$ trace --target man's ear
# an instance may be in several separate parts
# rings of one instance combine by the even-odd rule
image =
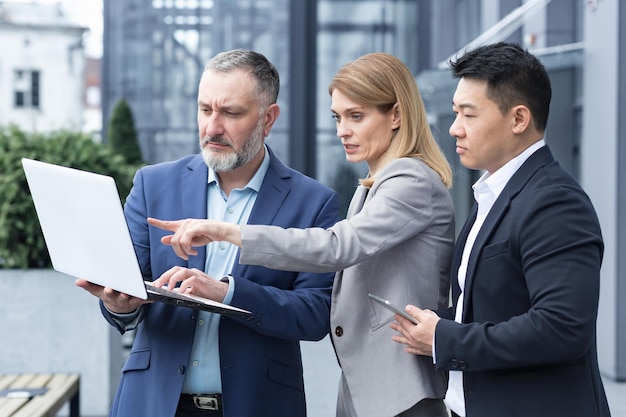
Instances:
[[[275,103],[270,105],[266,111],[265,116],[263,131],[264,137],[270,136],[269,135],[272,127],[275,122],[280,114],[280,107]]]
[[[532,115],[528,107],[524,105],[520,105],[513,107],[512,112],[513,119],[513,123],[512,130],[514,134],[520,134],[524,133],[532,122]]]

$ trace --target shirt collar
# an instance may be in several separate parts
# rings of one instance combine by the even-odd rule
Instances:
[[[474,192],[483,187],[483,183],[496,197],[499,196],[502,191],[510,179],[521,166],[532,154],[545,145],[545,140],[541,139],[527,148],[521,153],[492,174],[485,172],[473,186]]]
[[[249,188],[257,192],[259,191],[268,169],[270,164],[270,155],[267,147],[263,145],[265,149],[264,158],[261,164],[255,174],[244,188]],[[213,169],[209,167],[208,170],[208,184],[216,183],[219,188],[219,181],[216,173]]]

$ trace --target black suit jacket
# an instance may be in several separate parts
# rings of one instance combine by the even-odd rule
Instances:
[[[476,217],[477,207],[473,209],[459,236],[452,264],[452,278],[453,308],[439,313],[450,320],[441,320],[436,328],[435,341],[437,368],[463,372],[467,417],[523,416],[527,417],[556,416],[605,417],[610,415],[598,368],[595,337],[603,243],[599,223],[591,202],[583,190],[554,160],[548,147],[543,147],[530,156],[509,181],[489,213],[477,237],[470,256],[466,277],[462,324],[454,322],[454,309],[460,293],[457,274],[467,236]]]

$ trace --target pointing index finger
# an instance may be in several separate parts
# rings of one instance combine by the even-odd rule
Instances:
[[[176,232],[180,226],[179,221],[169,221],[148,217],[147,222],[151,225],[161,229],[169,231]]]

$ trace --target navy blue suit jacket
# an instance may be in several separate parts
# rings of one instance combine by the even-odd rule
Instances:
[[[438,322],[435,335],[437,368],[463,372],[467,417],[505,416],[534,417],[567,417],[571,416],[600,417],[610,416],[607,401],[599,374],[596,351],[596,326],[603,245],[599,223],[590,200],[578,184],[554,160],[547,146],[535,152],[512,177],[490,211],[477,237],[470,256],[466,276],[462,324],[454,322],[454,309],[460,293],[457,274],[464,245],[477,213],[476,205],[458,238],[451,270],[454,308],[440,314],[449,319]]]
[[[221,317],[219,339],[224,417],[293,417],[305,415],[305,400],[299,340],[320,340],[328,333],[330,297],[334,274],[283,272],[256,266],[240,265],[237,260],[232,271],[235,282],[235,290],[231,305],[252,311],[251,319]],[[174,417],[188,363],[198,312],[192,309],[155,303],[143,307],[145,312],[129,356],[125,364],[110,415],[120,417]],[[159,243],[164,232],[146,224],[146,216],[164,219],[207,218],[207,182],[208,170],[201,156],[195,155],[173,162],[144,167],[138,171],[124,209],[142,271],[146,280],[153,280],[175,265],[204,270],[206,252],[203,248],[187,262],[177,257],[171,247]],[[271,162],[249,219],[249,224],[266,224],[300,228],[315,226],[329,227],[336,222],[338,214],[338,198],[333,191],[317,182],[283,165],[270,151]],[[103,308],[103,313],[109,322],[119,328]]]

